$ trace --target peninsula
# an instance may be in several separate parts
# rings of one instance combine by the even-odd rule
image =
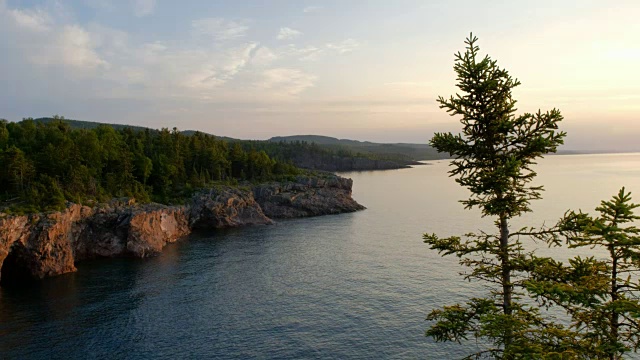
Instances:
[[[202,133],[187,135],[165,129],[160,131],[140,130],[99,126],[94,129],[74,129],[63,121],[43,123],[28,120],[18,123],[0,122],[0,163],[5,170],[0,176],[2,206],[0,210],[0,281],[4,285],[16,284],[75,271],[77,262],[93,258],[123,256],[146,257],[158,254],[165,245],[186,236],[194,229],[215,229],[253,225],[272,224],[274,219],[281,219],[353,212],[364,208],[351,198],[352,181],[330,173],[302,170],[291,164],[270,158],[265,152],[234,145]]]

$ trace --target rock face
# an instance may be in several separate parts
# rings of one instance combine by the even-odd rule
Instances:
[[[250,189],[242,189],[226,187],[218,187],[197,193],[192,199],[190,210],[190,224],[192,228],[223,228],[236,227],[250,225],[258,225],[271,224],[274,222],[266,216],[261,208],[255,200]]]
[[[315,177],[299,177],[294,181],[290,182],[266,184],[255,187],[253,191],[255,199],[260,205],[265,215],[275,219],[293,218],[352,212],[364,209],[364,207],[351,198],[352,186],[352,180],[336,176],[323,178]]]
[[[187,208],[183,206],[179,207],[156,204],[147,204],[140,206],[131,205],[121,206],[117,205],[97,209],[94,214],[83,223],[83,231],[75,239],[74,246],[76,261],[98,257],[110,257],[124,255],[131,255],[137,257],[144,257],[157,255],[167,243],[171,243],[190,233]]]
[[[364,208],[351,198],[352,181],[335,175],[326,175],[321,177],[298,177],[295,181],[265,184],[249,188],[235,188],[222,186],[197,192],[186,206],[169,206],[158,204],[135,205],[133,201],[116,200],[93,208],[70,203],[64,211],[20,216],[8,216],[0,214],[0,280],[3,285],[22,282],[76,271],[75,263],[90,258],[124,256],[145,257],[157,255],[165,245],[186,236],[195,228],[214,229],[252,225],[272,224],[270,217],[279,219],[322,215],[356,211]]]
[[[82,221],[91,215],[93,209],[72,203],[65,211],[46,214],[34,214],[27,216],[8,217],[0,220],[0,258],[6,253],[2,267],[2,276],[7,276],[18,281],[30,278],[42,278],[75,271],[73,245],[83,228]]]

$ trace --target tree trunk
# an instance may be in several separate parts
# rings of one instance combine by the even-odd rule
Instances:
[[[500,218],[500,253],[502,272],[503,298],[503,310],[505,315],[512,315],[512,290],[510,262],[508,248],[508,239],[509,233],[507,217],[503,214]],[[507,347],[511,344],[513,335],[511,329],[509,328],[505,330],[505,347]]]
[[[610,252],[613,260],[612,262],[611,297],[611,301],[614,302],[618,300],[617,275],[617,258],[615,254],[615,250],[610,246]],[[613,344],[618,342],[619,316],[616,310],[613,310],[611,314],[611,325],[610,340]],[[610,359],[617,359],[617,352],[610,354]]]

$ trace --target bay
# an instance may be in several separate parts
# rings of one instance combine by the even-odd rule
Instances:
[[[368,359],[459,358],[478,345],[437,344],[424,336],[428,311],[486,291],[480,284],[464,282],[458,274],[461,270],[454,258],[442,258],[422,243],[421,234],[458,235],[479,229],[492,230],[491,219],[482,219],[477,211],[464,210],[459,201],[468,194],[447,176],[448,161],[437,161],[411,169],[341,174],[354,180],[354,198],[369,209],[357,213],[284,221],[272,225],[195,234],[166,248],[160,256],[150,259],[107,259],[79,264],[78,272],[49,279],[22,289],[0,288],[0,359],[152,359],[197,358],[236,359]],[[514,222],[513,226],[551,224],[568,209],[582,209],[591,213],[601,200],[611,198],[623,185],[640,199],[640,154],[548,156],[538,164],[536,184],[545,185],[544,199],[533,203],[533,212]],[[539,244],[528,243],[542,254],[565,257],[575,254],[563,249],[547,249]]]

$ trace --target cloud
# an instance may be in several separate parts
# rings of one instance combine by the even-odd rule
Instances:
[[[280,57],[274,53],[269,47],[261,46],[254,54],[253,59],[252,57],[251,63],[258,66],[263,66],[267,65],[271,63]]]
[[[330,43],[326,44],[326,47],[331,50],[334,50],[341,54],[343,54],[348,53],[353,51],[358,47],[361,45],[355,40],[353,39],[347,39],[337,43]]]
[[[311,57],[320,50],[327,49],[309,47],[293,50],[286,46],[271,48],[254,41],[242,41],[249,28],[247,21],[218,18],[206,18],[193,21],[191,35],[179,42],[153,38],[145,42],[136,41],[136,37],[125,31],[105,26],[95,22],[84,24],[75,23],[74,18],[53,9],[37,8],[9,8],[0,0],[0,32],[10,36],[0,38],[0,45],[10,50],[11,56],[0,62],[2,72],[9,74],[1,79],[23,79],[24,83],[37,81],[42,89],[58,88],[65,90],[58,94],[42,91],[15,90],[14,92],[31,101],[46,99],[48,103],[68,103],[70,98],[127,102],[131,104],[148,101],[171,104],[180,102],[185,106],[208,103],[239,102],[276,103],[290,100],[316,84],[316,76],[290,67],[300,58]],[[284,64],[274,66],[275,61]]]
[[[318,12],[323,8],[320,6],[308,6],[303,9],[303,13],[314,13]]]
[[[305,90],[314,86],[317,79],[317,77],[313,75],[305,73],[300,70],[288,68],[275,68],[263,71],[263,78],[261,82],[259,82],[258,86],[266,90],[270,90],[273,95],[278,95],[284,97],[295,97]]]
[[[15,68],[20,68],[23,73],[26,67],[60,65],[74,67],[77,71],[74,75],[83,75],[89,70],[108,67],[109,63],[97,52],[101,39],[82,27],[74,24],[62,25],[53,20],[55,14],[58,21],[66,19],[66,15],[60,6],[53,6],[50,12],[41,7],[37,7],[22,9],[16,8],[12,9],[6,8],[4,3],[0,3],[0,32],[7,35],[3,40],[1,46],[10,50],[12,57],[20,59],[20,65],[14,63]],[[12,67],[2,69],[2,71],[14,71]]]
[[[156,4],[156,0],[135,0],[133,4],[133,10],[136,17],[143,17],[151,14],[154,12]]]
[[[76,25],[69,25],[64,27],[58,38],[58,45],[59,53],[57,54],[64,64],[82,68],[93,69],[97,67],[107,67],[110,65],[99,56],[95,49],[96,44],[92,39],[91,34],[81,27]],[[54,58],[50,57],[47,61],[55,62]]]
[[[277,38],[279,40],[292,40],[297,38],[300,37],[303,33],[297,30],[287,27],[281,27],[279,31]]]
[[[232,50],[228,52],[226,64],[222,65],[222,69],[227,79],[235,75],[247,65],[254,52],[254,50],[258,47],[258,43],[251,43],[241,47]]]
[[[196,63],[203,60],[205,61],[194,70],[187,74],[183,85],[191,89],[202,90],[212,89],[220,86],[231,80],[248,65],[258,45],[257,43],[251,43],[246,45],[228,50],[222,56],[218,58],[213,54],[208,54],[206,58],[196,59]],[[184,59],[189,61],[188,57]],[[190,65],[184,64],[188,67]]]
[[[216,41],[222,42],[240,38],[245,36],[249,27],[243,23],[221,18],[202,18],[204,19],[192,20],[192,29],[197,36],[213,37]]]
[[[40,32],[46,32],[50,31],[53,24],[53,21],[47,12],[39,8],[22,10],[16,9],[9,10],[9,14],[18,26],[29,31]]]
[[[289,44],[285,52],[290,56],[296,57],[299,60],[306,61],[310,61],[317,60],[320,56],[324,54],[325,49],[316,47],[311,45],[299,48],[292,44]]]
[[[147,51],[154,53],[161,52],[167,50],[167,46],[162,43],[163,42],[157,41],[156,42],[150,43],[145,44],[144,47]]]
[[[301,61],[314,61],[320,59],[321,57],[329,52],[336,52],[340,54],[346,54],[354,51],[354,50],[361,45],[354,39],[347,39],[337,43],[328,43],[320,47],[309,45],[302,47],[298,47],[293,44],[289,44],[282,52],[288,56],[293,57]]]

